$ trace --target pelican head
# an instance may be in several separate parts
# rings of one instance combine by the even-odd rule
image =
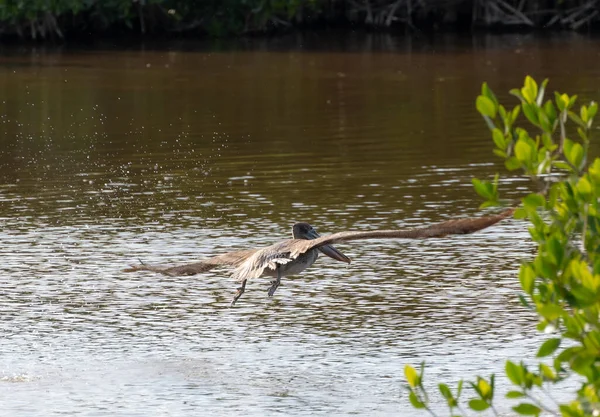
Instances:
[[[310,224],[303,222],[297,223],[293,225],[292,234],[294,239],[301,239],[310,240],[319,238],[320,236],[314,228]],[[331,245],[325,245],[318,248],[319,251],[333,259],[343,262],[349,263],[351,262],[350,258],[349,258],[340,252]]]

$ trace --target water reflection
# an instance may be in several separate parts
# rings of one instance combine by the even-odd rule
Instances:
[[[501,94],[521,82],[525,72],[552,78],[552,87],[596,99],[596,45],[572,38],[566,53],[560,41],[505,38],[507,47],[481,48],[481,41],[441,40],[404,50],[405,40],[390,39],[394,47],[352,46],[290,50],[281,46],[226,48],[222,51],[177,50],[81,51],[7,53],[0,58],[0,86],[4,97],[0,119],[0,199],[2,272],[0,383],[5,408],[13,415],[62,414],[107,415],[188,415],[204,409],[207,414],[285,415],[411,415],[401,377],[403,365],[428,360],[430,381],[501,372],[505,358],[531,357],[540,338],[532,329],[533,317],[517,303],[516,259],[530,257],[533,249],[522,223],[509,220],[476,235],[427,241],[363,242],[340,247],[354,260],[349,267],[324,258],[302,276],[285,279],[275,298],[266,298],[267,281],[255,280],[236,309],[226,308],[236,287],[222,270],[195,277],[168,278],[151,274],[123,274],[119,270],[138,259],[154,264],[187,262],[234,249],[266,245],[287,236],[294,221],[308,221],[322,232],[415,226],[477,212],[478,202],[469,182],[473,176],[488,177],[497,170],[484,126],[473,110],[474,96],[485,79]],[[510,178],[501,184],[505,195],[516,198],[525,192],[528,183]],[[565,53],[588,62],[574,78]]]

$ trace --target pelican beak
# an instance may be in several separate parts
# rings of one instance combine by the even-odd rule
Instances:
[[[338,261],[349,263],[351,262],[350,258],[349,258],[340,252],[335,248],[331,245],[325,245],[318,248],[321,252],[329,257]],[[315,239],[321,237],[315,230],[311,230],[307,235],[307,239]]]
[[[340,252],[335,248],[331,245],[325,245],[323,246],[318,248],[322,253],[336,260],[343,262],[349,263],[351,262],[350,258],[349,258]]]

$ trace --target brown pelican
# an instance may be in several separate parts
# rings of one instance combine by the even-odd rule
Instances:
[[[437,238],[453,234],[469,234],[486,228],[512,215],[516,208],[510,208],[497,215],[450,220],[420,228],[400,230],[352,231],[341,232],[321,237],[309,223],[298,223],[293,226],[292,232],[293,238],[263,248],[235,251],[212,257],[200,262],[166,268],[141,264],[125,269],[125,272],[144,270],[158,272],[169,276],[192,275],[208,271],[219,266],[228,266],[234,268],[232,277],[241,283],[231,303],[232,307],[245,291],[247,280],[269,275],[274,278],[268,291],[268,296],[272,296],[280,284],[282,276],[298,274],[315,262],[320,252],[338,261],[350,263],[350,259],[333,247],[331,244],[354,240],[398,238],[410,239]]]

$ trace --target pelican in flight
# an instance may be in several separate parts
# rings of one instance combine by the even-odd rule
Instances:
[[[340,232],[321,237],[309,223],[296,223],[292,229],[292,239],[288,239],[263,248],[234,251],[209,258],[199,262],[171,267],[161,267],[142,264],[125,269],[124,272],[131,272],[143,270],[157,272],[169,276],[192,275],[209,271],[220,266],[234,268],[232,277],[241,284],[232,300],[230,306],[234,305],[245,291],[247,280],[265,276],[274,277],[267,294],[271,298],[280,284],[282,276],[299,274],[315,262],[320,252],[338,261],[350,263],[350,259],[331,245],[331,244],[354,240],[399,238],[404,239],[438,238],[454,234],[469,234],[491,226],[513,214],[516,208],[510,208],[499,214],[475,218],[467,218],[450,220],[420,228],[397,230],[353,231]]]

